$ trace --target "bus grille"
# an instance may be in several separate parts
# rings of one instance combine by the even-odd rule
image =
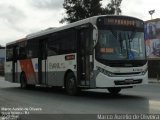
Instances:
[[[134,72],[132,73],[114,73],[114,75],[119,75],[117,76],[124,75],[137,75],[141,73],[142,72]]]
[[[128,80],[118,81],[114,81],[115,85],[125,85],[138,84],[142,83],[142,79],[138,79],[136,80]]]

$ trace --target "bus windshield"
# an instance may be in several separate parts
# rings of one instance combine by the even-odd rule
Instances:
[[[99,30],[99,37],[98,42],[96,48],[96,56],[98,59],[107,60],[144,60],[145,58],[145,50],[144,37],[144,33],[143,31],[129,30],[121,30],[105,29],[101,29],[103,30]]]

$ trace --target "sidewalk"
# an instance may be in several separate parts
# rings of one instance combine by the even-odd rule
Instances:
[[[160,80],[157,80],[157,78],[149,78],[148,81],[149,79],[149,83],[159,83],[160,85]]]

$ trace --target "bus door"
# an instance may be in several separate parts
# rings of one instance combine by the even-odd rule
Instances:
[[[79,29],[77,33],[77,40],[78,46],[77,61],[77,73],[79,85],[84,86],[89,86],[90,82],[90,54],[89,50],[90,46],[89,48],[90,44],[90,33],[89,35],[90,30],[89,27],[86,27]]]
[[[38,71],[39,84],[41,84],[46,85],[47,83],[47,73],[46,75],[47,71],[47,65],[46,67],[47,63],[47,56],[46,45],[46,41],[44,40],[40,40],[39,45],[39,50],[38,65],[38,69],[39,73]]]
[[[16,46],[13,46],[13,55],[12,68],[12,79],[13,81],[11,82],[16,82],[17,80],[16,81],[17,75],[17,71],[18,73],[17,68],[18,70],[17,65],[17,51],[16,53],[17,49]]]

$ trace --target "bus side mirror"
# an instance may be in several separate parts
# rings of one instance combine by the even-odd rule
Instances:
[[[94,47],[95,47],[98,41],[98,30],[96,26],[94,26],[93,31],[93,43]]]

